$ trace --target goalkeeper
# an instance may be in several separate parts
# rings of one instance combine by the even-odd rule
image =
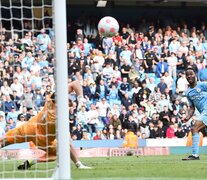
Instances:
[[[39,161],[51,161],[56,160],[56,114],[55,97],[55,93],[52,93],[46,100],[44,107],[37,115],[33,117],[27,122],[22,125],[7,132],[5,137],[0,139],[0,145],[3,146],[16,143],[28,142],[32,141],[38,148],[47,152],[46,155],[48,152],[48,157],[45,157],[44,160],[36,160]],[[70,83],[68,87],[69,93],[75,92],[77,97],[78,102],[78,106],[81,106],[84,102],[82,87],[78,81],[74,81]],[[77,168],[84,169],[90,169],[90,167],[84,166],[79,160],[77,156],[74,148],[71,142],[70,143],[70,152],[72,161],[74,162]],[[34,160],[30,161],[26,160],[23,164],[18,166],[18,169],[27,169],[31,167],[32,165],[36,163],[36,161]]]

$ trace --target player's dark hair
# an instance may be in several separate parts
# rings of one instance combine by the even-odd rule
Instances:
[[[192,70],[195,74],[197,74],[196,70],[194,68],[190,67],[189,66],[186,70],[187,73],[188,70]]]

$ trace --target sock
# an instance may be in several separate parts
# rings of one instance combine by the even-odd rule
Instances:
[[[77,98],[77,99],[79,103],[80,99],[81,99],[85,98],[81,95],[80,94]]]
[[[199,133],[194,133],[192,137],[192,153],[194,156],[198,156],[199,154],[199,147],[200,137]]]
[[[75,163],[76,167],[79,167],[83,164],[79,161],[78,161]]]

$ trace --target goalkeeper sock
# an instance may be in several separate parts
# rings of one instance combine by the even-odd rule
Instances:
[[[29,164],[29,166],[31,166],[37,163],[37,160],[28,160]]]

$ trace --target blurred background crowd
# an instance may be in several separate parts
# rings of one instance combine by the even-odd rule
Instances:
[[[77,106],[76,96],[72,93],[69,98],[69,120],[71,136],[73,140],[106,139],[119,139],[123,138],[127,131],[126,124],[130,123],[130,130],[140,138],[144,139],[149,138],[182,138],[187,137],[191,127],[196,120],[196,113],[188,124],[182,121],[188,113],[188,102],[185,96],[185,92],[189,86],[185,76],[185,69],[190,66],[198,73],[198,80],[203,80],[199,73],[201,71],[207,71],[207,28],[205,23],[200,23],[199,27],[193,26],[188,26],[187,22],[178,23],[174,26],[169,25],[159,26],[152,22],[143,21],[139,24],[139,28],[130,24],[124,24],[120,26],[120,31],[113,37],[102,37],[98,32],[96,24],[91,22],[90,19],[85,20],[78,19],[72,23],[69,23],[67,50],[68,62],[68,82],[75,80],[80,81],[83,88],[84,96],[87,104],[78,111]],[[4,136],[6,132],[24,123],[41,110],[48,95],[55,90],[55,80],[54,73],[55,67],[54,50],[54,33],[49,24],[39,32],[29,31],[25,31],[23,36],[17,32],[12,33],[5,28],[1,28],[0,37],[0,136]],[[72,26],[74,31],[69,31]],[[207,132],[204,128],[203,135]]]

